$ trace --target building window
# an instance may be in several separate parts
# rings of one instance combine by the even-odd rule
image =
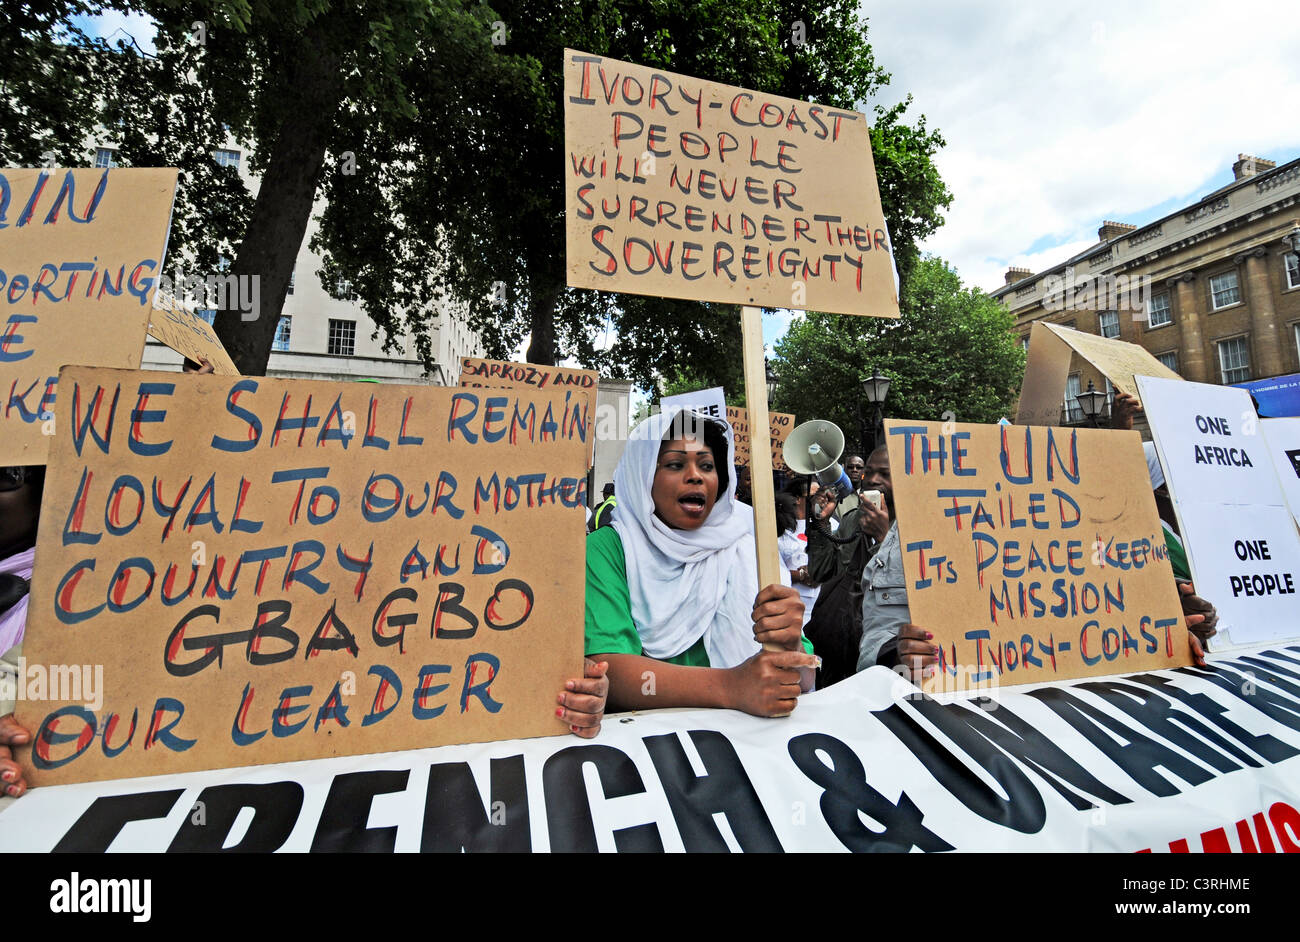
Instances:
[[[352,320],[329,319],[329,325],[327,354],[341,356],[353,356],[355,349],[355,336],[356,322]]]
[[[1028,335],[1025,335],[1022,339],[1022,349],[1027,353],[1029,349],[1030,343],[1030,339]]]
[[[1237,337],[1217,343],[1221,368],[1222,384],[1227,385],[1245,382],[1251,379],[1247,338],[1243,337]]]
[[[1083,420],[1083,411],[1078,402],[1078,397],[1081,392],[1081,378],[1079,373],[1073,373],[1068,375],[1063,405],[1066,413],[1066,422],[1078,422]]]
[[[1099,331],[1102,336],[1109,339],[1118,339],[1120,335],[1119,315],[1117,311],[1103,311],[1098,314]]]
[[[117,151],[112,148],[97,148],[95,155],[94,166],[97,168],[117,168],[119,165],[116,157]]]
[[[1294,253],[1288,253],[1284,257],[1286,276],[1286,284],[1288,289],[1295,288],[1300,288],[1300,254]]]
[[[349,279],[339,278],[336,285],[335,297],[341,300],[348,301],[355,301],[356,297],[351,283]]]
[[[213,325],[215,320],[216,310],[214,309],[210,309],[206,310],[200,310],[196,312],[209,326]]]
[[[293,295],[295,287],[296,265],[296,261],[291,269],[290,277],[288,281],[287,295]]]
[[[291,316],[285,315],[281,315],[279,319],[272,347],[273,351],[287,352],[290,348],[291,326]],[[331,326],[331,338],[333,334],[332,321]]]
[[[1210,278],[1210,286],[1212,297],[1212,307],[1216,310],[1238,303],[1240,298],[1237,275],[1236,271],[1231,271]]]
[[[1156,355],[1156,359],[1165,366],[1172,371],[1177,372],[1177,353],[1172,351]]]
[[[1154,328],[1164,326],[1172,322],[1169,292],[1162,292],[1151,297],[1148,302],[1148,328]]]
[[[226,167],[233,167],[238,169],[240,162],[240,151],[227,149],[218,149],[213,152],[213,158],[219,166]]]

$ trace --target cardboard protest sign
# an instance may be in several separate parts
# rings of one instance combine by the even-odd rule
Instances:
[[[1072,353],[1076,353],[1091,364],[1109,380],[1117,392],[1125,393],[1141,400],[1134,376],[1143,375],[1177,380],[1181,378],[1140,345],[1102,337],[1054,324],[1040,321],[1033,324],[1016,421],[1018,425],[1055,425],[1060,419]]]
[[[25,692],[17,716],[34,733],[33,780],[41,784],[134,776],[565,732],[555,713],[557,692],[582,670],[583,568],[586,434],[581,405],[558,391],[460,389],[146,373],[68,366],[62,371],[57,420],[67,429],[52,445],[24,653]]]
[[[1197,593],[1217,606],[1220,618],[1218,628],[1236,644],[1299,637],[1300,540],[1248,392],[1232,387],[1139,377],[1144,405],[1171,498]]]
[[[470,388],[529,388],[552,391],[564,390],[566,411],[581,402],[583,422],[588,431],[588,468],[592,465],[594,459],[596,410],[599,379],[597,371],[540,364],[517,363],[468,357],[463,357],[459,386]]]
[[[148,331],[151,336],[183,356],[197,363],[206,358],[212,365],[216,375],[239,376],[239,372],[211,325],[195,310],[191,309],[173,297],[164,297],[156,296],[150,316]]]
[[[1296,522],[1300,526],[1300,418],[1261,419],[1260,428],[1264,435],[1273,464],[1286,501]]]
[[[886,421],[893,496],[906,583],[898,588],[910,610],[910,621],[932,632],[940,653],[934,684],[940,689],[1014,685],[1066,678],[1181,666],[1190,663],[1187,634],[1137,432],[1101,430]]]
[[[795,424],[795,416],[791,414],[769,412],[769,445],[774,469],[788,470],[783,457],[784,444]],[[727,407],[727,419],[734,429],[736,464],[742,466],[749,464],[751,452],[751,433],[746,409],[735,407]]]
[[[0,170],[0,297],[4,311],[0,339],[0,392],[6,405],[0,412],[0,465],[44,464],[54,427],[53,415],[59,367],[64,364],[88,364],[137,369],[141,363],[153,289],[162,268],[178,171],[173,169]]]
[[[1212,671],[1141,671],[1108,679],[992,691],[992,699],[930,698],[880,666],[800,698],[798,710],[780,722],[719,709],[640,711],[631,723],[607,716],[598,741],[588,746],[560,736],[166,776],[133,783],[92,783],[32,791],[0,814],[0,852],[454,852],[1001,851],[1005,852],[1300,851],[1300,700],[1294,680],[1297,649],[1250,649],[1238,657],[1211,656]]]
[[[890,240],[880,202],[866,117],[859,113],[738,88],[571,50],[565,50],[565,161],[568,286],[646,295],[761,306],[898,317],[898,303]]]

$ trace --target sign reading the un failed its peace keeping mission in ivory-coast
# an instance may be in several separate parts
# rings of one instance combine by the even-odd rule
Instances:
[[[745,305],[898,317],[898,307],[889,236],[881,207],[866,118],[860,113],[724,85],[571,50],[565,50],[565,166],[568,286]]]

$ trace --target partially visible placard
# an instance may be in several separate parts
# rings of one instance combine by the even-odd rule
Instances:
[[[673,298],[892,317],[898,317],[897,287],[890,239],[880,200],[866,115],[860,113],[729,86],[569,49],[565,49],[565,179],[568,286]]]
[[[729,410],[725,403],[725,387],[713,387],[711,388],[662,397],[660,403],[660,411],[666,411],[671,408],[679,408],[689,410],[716,419],[720,422],[727,421]]]
[[[769,442],[774,470],[788,470],[783,457],[784,444],[795,424],[795,416],[791,414],[769,412]],[[744,466],[749,464],[751,451],[751,432],[749,425],[747,409],[736,407],[727,407],[727,420],[732,425],[735,438],[736,466]]]
[[[241,375],[212,327],[198,312],[183,304],[173,297],[158,296],[155,300],[150,316],[149,334],[173,350],[194,362],[209,361],[216,375],[236,376]]]
[[[1181,378],[1139,345],[1086,333],[1059,325],[1038,321],[1031,328],[1030,341],[1016,424],[1054,425],[1060,420],[1072,352],[1076,353],[1091,364],[1111,382],[1116,391],[1141,400],[1134,376],[1140,375],[1177,380]]]
[[[178,171],[165,169],[0,169],[0,392],[6,405],[0,412],[0,465],[43,465],[56,424],[53,420],[59,366],[69,363],[129,368],[140,367],[155,281],[161,274]]]
[[[587,430],[588,454],[588,467],[594,462],[596,412],[599,377],[597,371],[541,364],[518,363],[467,357],[462,357],[459,386],[473,388],[529,388],[548,391],[564,391],[567,411],[575,403],[581,403],[583,423]]]
[[[1300,526],[1300,419],[1296,418],[1261,419],[1260,426],[1267,443],[1270,455],[1286,501],[1296,522]]]
[[[558,390],[438,388],[68,368],[61,373],[57,420],[69,431],[53,439],[37,548],[18,719],[34,733],[35,747],[26,760],[38,785],[563,733],[554,701],[564,682],[582,671],[583,559],[587,451],[581,405]]]
[[[1300,540],[1265,436],[1246,390],[1231,387],[1139,377],[1146,414],[1166,479],[1197,593],[1215,605],[1220,615],[1219,630],[1238,644],[1300,637]]]
[[[932,687],[1004,686],[1190,664],[1187,634],[1137,432],[888,420],[886,424],[891,476],[906,585],[900,588],[914,623],[932,633],[941,653]]]

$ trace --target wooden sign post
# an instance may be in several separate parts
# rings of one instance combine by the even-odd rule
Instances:
[[[763,447],[751,447],[750,461],[752,502],[755,510],[755,533],[759,587],[780,583],[780,560],[776,525],[771,451]],[[765,360],[763,352],[761,309],[745,305],[741,311],[744,374],[746,385],[746,406],[752,429],[766,429],[769,425]]]

